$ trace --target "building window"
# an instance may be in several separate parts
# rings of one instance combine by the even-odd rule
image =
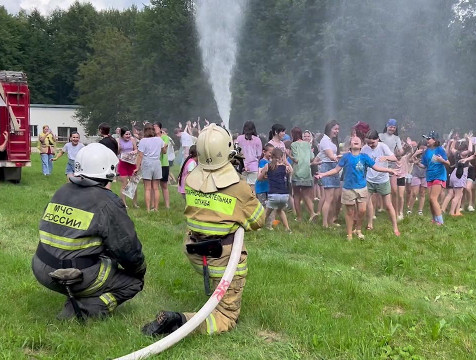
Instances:
[[[77,131],[77,128],[75,127],[58,127],[58,141],[63,142],[68,142],[71,134],[72,133]]]
[[[35,137],[39,136],[38,135],[38,126],[36,125],[32,125],[28,126],[30,127],[30,136]]]

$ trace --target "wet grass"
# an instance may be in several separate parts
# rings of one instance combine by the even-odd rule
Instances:
[[[274,231],[264,230],[246,235],[250,269],[239,324],[233,332],[212,337],[194,334],[157,358],[168,359],[474,359],[476,339],[476,298],[475,215],[469,214],[457,219],[447,219],[444,227],[432,227],[427,216],[412,216],[403,220],[400,227],[403,236],[396,238],[384,213],[378,215],[374,230],[366,233],[366,241],[346,242],[344,228],[324,230],[317,224],[289,222],[294,233],[288,234],[278,228]],[[119,307],[113,316],[103,320],[90,320],[84,327],[73,321],[61,322],[54,319],[65,298],[40,286],[31,274],[30,263],[38,241],[37,226],[44,208],[57,188],[64,183],[65,156],[55,163],[55,173],[50,177],[42,176],[38,157],[33,156],[33,168],[25,168],[21,184],[0,183],[0,288],[2,292],[0,303],[0,359],[102,359],[118,357],[150,344],[154,341],[139,334],[141,326],[152,319],[159,309],[182,311],[198,310],[207,299],[202,288],[202,279],[192,269],[181,252],[184,233],[183,200],[176,192],[176,187],[171,187],[172,209],[149,214],[143,209],[142,188],[138,194],[142,208],[129,210],[144,248],[148,263],[145,290],[132,300]],[[114,182],[113,189],[117,193],[120,185]]]

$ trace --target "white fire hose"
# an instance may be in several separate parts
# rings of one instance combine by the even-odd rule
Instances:
[[[144,359],[152,355],[158,354],[172,346],[184,338],[201,324],[211,313],[216,307],[226,292],[234,276],[240,259],[243,246],[244,236],[244,229],[240,227],[235,233],[233,245],[228,264],[219,284],[209,299],[199,311],[188,321],[174,332],[154,343],[142,349],[116,359],[114,360],[133,360]]]

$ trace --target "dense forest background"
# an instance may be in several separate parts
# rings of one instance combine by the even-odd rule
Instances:
[[[245,120],[253,120],[261,131],[268,130],[271,124],[279,122],[287,126],[296,125],[315,131],[322,131],[326,122],[335,118],[345,127],[365,120],[380,130],[388,118],[396,118],[408,134],[434,127],[442,133],[454,127],[463,131],[476,128],[476,19],[470,15],[458,20],[454,10],[455,0],[372,0],[362,1],[340,0],[249,0],[242,33],[233,83],[233,100],[230,127],[239,130]],[[171,129],[179,122],[202,117],[219,122],[216,106],[202,66],[193,16],[194,4],[193,0],[153,0],[142,11],[134,8],[123,11],[97,11],[89,4],[74,3],[67,11],[58,10],[46,16],[38,12],[10,14],[0,5],[0,69],[25,71],[28,75],[33,103],[82,105],[79,116],[92,133],[99,123],[106,120],[114,126],[146,121],[161,121]]]

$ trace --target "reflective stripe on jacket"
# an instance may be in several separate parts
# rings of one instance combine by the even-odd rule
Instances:
[[[186,204],[185,215],[187,219],[187,226],[190,231],[207,236],[223,236],[235,232],[240,225],[246,230],[256,230],[264,225],[265,215],[265,211],[263,207],[252,192],[250,186],[243,180],[237,183],[213,193],[204,193],[194,190],[187,186],[185,190],[186,192]]]
[[[128,272],[133,273],[145,270],[145,260],[142,251],[142,246],[138,238],[132,221],[127,214],[124,204],[118,196],[109,190],[99,186],[97,182],[88,179],[72,178],[72,182],[64,185],[56,192],[50,202],[46,207],[39,225],[39,234],[40,242],[50,254],[61,260],[102,254],[115,260]],[[84,292],[91,293],[104,284],[111,269],[111,260],[103,258],[98,266],[98,279]]]

